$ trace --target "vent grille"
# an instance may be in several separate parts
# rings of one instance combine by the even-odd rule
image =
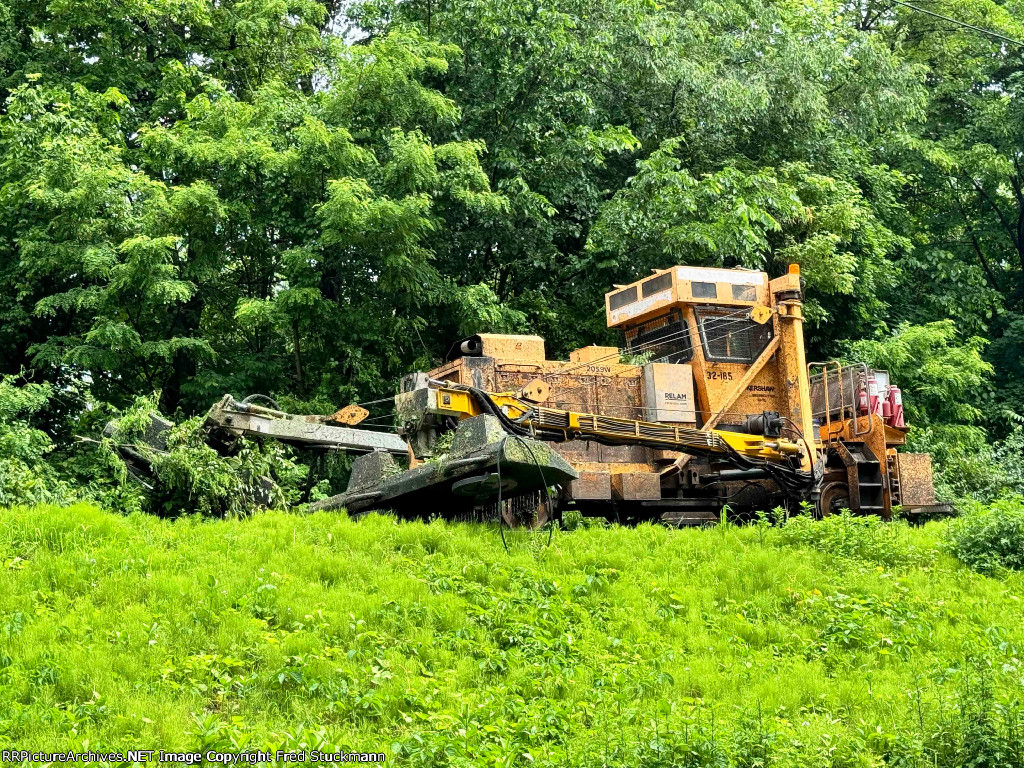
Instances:
[[[728,362],[746,364],[751,364],[757,359],[773,337],[773,330],[770,323],[760,324],[750,319],[737,317],[735,310],[717,309],[711,310],[700,310],[696,312],[705,359],[714,362]]]
[[[674,310],[667,314],[651,320],[629,329],[625,333],[627,351],[631,354],[649,356],[652,362],[683,363],[689,362],[693,355],[693,347],[688,324],[679,310]]]

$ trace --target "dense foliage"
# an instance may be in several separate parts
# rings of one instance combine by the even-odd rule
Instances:
[[[919,551],[910,544],[907,528],[901,523],[888,523],[875,516],[854,516],[848,512],[816,520],[808,515],[796,516],[786,521],[779,535],[780,541],[791,546],[819,550],[835,557],[874,562],[887,567],[896,567],[900,565],[921,564],[929,560],[928,555]]]
[[[159,416],[154,398],[141,397],[110,425],[114,428],[100,446],[112,463],[134,473],[139,482],[135,484],[115,483],[114,489],[135,488],[132,500],[134,508],[171,516],[185,512],[216,516],[238,517],[263,508],[281,508],[300,500],[300,485],[310,469],[294,461],[288,449],[274,442],[242,441],[239,449],[227,455],[220,454],[205,441],[201,417],[193,417],[159,434],[165,444],[155,448],[146,436],[154,430],[152,416]],[[135,511],[123,503],[112,505],[110,492],[100,495],[101,501],[122,511]],[[138,461],[129,464],[122,461],[118,448],[127,448]]]
[[[390,394],[400,373],[437,361],[460,334],[491,329],[544,334],[554,355],[612,336],[604,329],[601,296],[611,286],[676,262],[781,269],[798,260],[806,277],[811,357],[867,356],[898,371],[911,414],[940,458],[969,441],[1020,462],[1019,441],[992,449],[1024,416],[1024,99],[1023,48],[890,2],[781,4],[767,0],[565,0],[552,7],[508,0],[293,0],[289,3],[156,0],[145,4],[4,0],[0,4],[0,280],[0,372],[52,387],[63,407],[33,417],[62,458],[82,426],[72,405],[123,408],[154,392],[163,411],[187,419],[224,393],[270,393],[308,411]],[[939,0],[928,8],[1016,39],[1024,38],[1021,0]],[[942,458],[950,492],[989,495],[1011,486]],[[3,450],[29,472],[50,447],[28,432]]]
[[[43,431],[32,426],[29,420],[48,405],[50,397],[50,385],[31,384],[17,387],[10,378],[0,378],[0,507],[21,503],[64,502],[68,496],[68,489],[57,479],[56,472],[47,459],[54,446],[50,437]]]
[[[0,1],[0,432],[0,506],[5,508],[0,529],[0,746],[73,749],[341,748],[379,750],[409,766],[999,766],[1024,764],[1020,681],[1024,450],[1024,47],[882,0],[800,3],[765,0],[352,0]],[[241,524],[189,515],[172,523],[140,512],[232,516],[317,498],[339,480],[344,467],[321,458],[317,469],[279,446],[246,444],[224,457],[199,440],[197,416],[223,394],[270,393],[289,411],[329,413],[341,404],[390,396],[400,374],[436,363],[459,335],[489,330],[541,333],[554,356],[591,342],[616,343],[603,324],[603,292],[672,263],[756,267],[776,274],[795,260],[806,278],[809,357],[863,360],[889,369],[904,391],[913,447],[933,453],[943,497],[983,501],[958,522],[919,529],[846,516],[707,531],[580,525],[576,530],[512,534],[509,554],[487,528],[267,512]],[[928,10],[1024,40],[1024,0],[933,0]],[[159,453],[139,439],[156,409],[177,422]],[[116,448],[136,451],[151,468],[135,483]]]
[[[974,570],[987,574],[993,574],[1005,569],[1024,570],[1024,502],[1019,497],[1015,499],[1001,499],[988,506],[972,504],[964,515],[951,524],[946,532],[945,545],[946,549]]]
[[[484,766],[782,768],[1017,766],[1024,758],[1024,736],[1019,722],[1024,615],[1017,572],[999,580],[974,574],[937,550],[943,523],[915,529],[836,516],[823,525],[672,530],[661,527],[591,529],[514,539],[508,555],[492,527],[401,522],[377,515],[355,523],[338,514],[293,515],[272,511],[244,522],[123,516],[81,506],[7,510],[0,536],[0,747],[101,751],[153,746],[169,750],[309,749],[383,751],[390,763],[428,768]]]

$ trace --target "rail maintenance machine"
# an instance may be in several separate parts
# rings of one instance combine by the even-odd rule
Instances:
[[[345,507],[352,515],[380,509],[415,517],[499,513],[510,523],[537,524],[567,508],[613,520],[700,524],[718,519],[725,506],[737,517],[782,506],[826,516],[844,510],[889,518],[897,507],[908,514],[941,512],[949,508],[935,503],[930,456],[897,451],[907,436],[900,391],[887,372],[861,364],[809,363],[805,358],[800,267],[794,265],[776,280],[759,271],[681,266],[660,270],[636,283],[617,287],[604,298],[608,326],[624,331],[625,348],[588,346],[571,353],[568,361],[546,360],[544,340],[536,336],[480,334],[456,343],[443,366],[404,377],[396,401],[398,444],[381,447],[379,432],[354,463],[347,492],[314,505],[323,509]],[[366,411],[350,405],[341,421],[355,427]],[[215,406],[209,425],[232,432]]]

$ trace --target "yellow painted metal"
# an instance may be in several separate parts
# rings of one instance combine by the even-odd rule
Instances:
[[[773,438],[721,430],[703,430],[672,424],[620,418],[596,414],[532,406],[510,393],[489,393],[490,400],[510,419],[545,432],[561,432],[566,439],[601,439],[618,443],[682,451],[698,451],[703,454],[727,454],[734,451],[744,456],[780,462],[791,456],[805,457],[802,444],[783,438]],[[455,386],[440,386],[437,391],[438,408],[446,414],[467,418],[484,413],[474,396],[466,390]]]
[[[682,351],[688,340],[692,356],[673,364],[693,376],[693,411],[688,410],[679,432],[668,432],[678,425],[658,421],[635,421],[631,417],[658,419],[657,404],[645,393],[643,368],[619,362],[619,351],[612,347],[585,347],[573,352],[568,363],[544,359],[534,337],[481,336],[489,364],[463,358],[430,372],[431,380],[452,382],[456,391],[439,395],[438,407],[450,407],[448,411],[438,411],[461,419],[480,412],[473,397],[458,385],[471,385],[485,391],[502,393],[492,397],[514,418],[526,417],[523,423],[550,432],[560,430],[566,441],[555,448],[575,466],[596,471],[662,472],[663,480],[678,474],[694,454],[729,452],[775,460],[797,456],[802,469],[810,471],[819,454],[841,441],[863,442],[877,458],[906,441],[906,430],[885,425],[880,417],[827,414],[820,429],[813,424],[809,376],[804,349],[802,287],[799,265],[791,265],[786,275],[770,279],[766,272],[679,266],[657,271],[631,285],[619,285],[604,298],[608,326],[635,333],[643,324],[663,318],[681,323],[670,338]],[[764,340],[759,354],[744,360],[708,351],[715,341],[754,323],[765,327],[743,332]],[[775,440],[733,431],[748,415],[778,411],[787,423],[785,440]],[[716,325],[726,331],[702,330],[702,319],[717,317]],[[639,353],[658,349],[654,340],[640,345]],[[440,400],[450,396],[452,406],[441,406]],[[541,381],[550,386],[547,394],[537,385]],[[881,472],[891,475],[892,471],[884,461]]]
[[[327,422],[336,422],[352,426],[360,423],[367,418],[369,414],[368,410],[356,404],[351,404],[342,408],[331,416],[327,418]]]
[[[778,327],[780,339],[779,350],[780,372],[784,378],[788,417],[797,427],[802,435],[811,437],[814,433],[807,366],[804,346],[802,305],[799,266],[793,264],[787,274],[770,281],[771,292],[778,300],[777,308],[779,320]],[[802,469],[810,470],[813,463],[813,456],[805,455]]]
[[[504,334],[478,334],[476,338],[481,341],[481,355],[512,361],[525,362],[541,362],[545,360],[545,348],[544,341],[540,336]]]
[[[664,270],[657,270],[653,275],[628,285],[619,285],[605,296],[607,323],[609,327],[623,327],[639,323],[662,314],[671,306],[702,304],[749,306],[763,305],[768,302],[767,274],[755,271],[687,266],[677,266]]]
[[[705,420],[704,429],[712,429],[718,424],[725,414],[729,412],[740,396],[744,394],[749,386],[765,366],[774,356],[780,344],[780,336],[774,336],[756,360],[747,368],[738,381],[715,405],[716,412]]]
[[[611,360],[617,362],[620,354],[618,347],[598,346],[592,345],[578,349],[569,353],[569,363],[575,363],[586,364],[598,362],[599,363],[605,363]]]
[[[541,403],[545,401],[550,397],[551,391],[550,384],[541,378],[538,378],[531,381],[518,392],[517,396],[530,402],[537,403]]]

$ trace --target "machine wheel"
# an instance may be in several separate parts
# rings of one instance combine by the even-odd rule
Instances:
[[[516,480],[509,477],[501,478],[496,472],[483,475],[470,477],[457,481],[451,487],[452,493],[459,496],[468,497],[480,500],[489,499],[496,496],[500,488],[501,494],[506,494],[517,486]]]
[[[846,479],[832,479],[827,475],[823,482],[815,511],[816,518],[820,519],[839,513],[844,509],[850,509],[850,490]]]
[[[504,504],[500,513],[505,524],[512,529],[540,530],[549,523],[560,518],[554,499],[552,499],[552,505],[556,507],[554,515],[549,511],[547,502],[543,500],[541,494],[527,494],[517,499],[510,499],[508,503]]]

